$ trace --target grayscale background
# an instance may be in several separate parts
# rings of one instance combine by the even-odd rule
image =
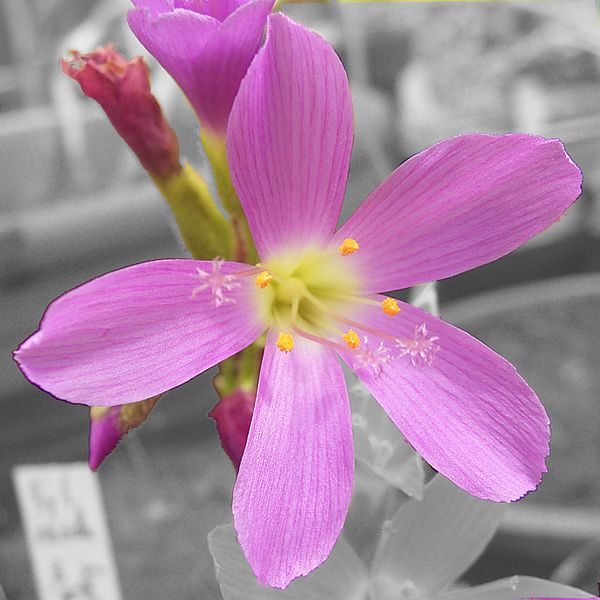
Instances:
[[[472,583],[520,573],[558,579],[596,593],[600,562],[600,324],[600,30],[594,0],[541,2],[453,3],[294,4],[284,10],[333,42],[350,72],[355,109],[356,137],[344,219],[363,197],[403,159],[443,138],[461,133],[522,131],[560,138],[585,174],[584,194],[561,223],[502,260],[439,284],[442,316],[465,328],[512,361],[539,394],[553,421],[552,454],[542,488],[509,510],[494,543],[466,577]],[[59,72],[58,61],[68,47],[88,51],[111,40],[128,56],[144,52],[123,23],[128,0],[0,0],[0,599],[29,600],[36,598],[10,471],[17,464],[87,460],[88,409],[56,401],[26,382],[11,360],[11,351],[36,328],[45,306],[61,292],[106,271],[144,260],[185,255],[165,203],[96,104],[83,98],[77,85]],[[205,415],[216,401],[208,372],[162,398],[148,422],[127,437],[99,471],[125,600],[220,598],[205,537],[214,525],[228,521],[234,471],[219,446],[213,422]],[[185,158],[207,173],[198,141],[198,125],[176,86],[153,62],[153,89],[180,138]]]

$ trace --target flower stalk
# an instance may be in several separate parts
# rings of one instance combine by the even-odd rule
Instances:
[[[236,244],[234,229],[231,222],[220,212],[211,195],[205,180],[190,165],[186,163],[175,176],[166,178],[152,177],[155,184],[171,208],[184,243],[194,258],[233,257]]]
[[[235,244],[231,258],[236,261],[254,264],[259,261],[258,254],[251,235],[247,220],[236,191],[233,185],[226,153],[225,138],[201,132],[201,140],[212,169],[216,188],[223,206],[229,215],[234,233]]]

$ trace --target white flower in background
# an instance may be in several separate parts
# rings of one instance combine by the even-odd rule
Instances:
[[[449,587],[480,555],[492,538],[502,518],[503,506],[474,498],[456,487],[443,477],[437,476],[425,488],[423,501],[411,499],[398,509],[391,521],[386,522],[370,570],[358,557],[350,545],[341,536],[327,561],[312,573],[293,582],[283,591],[262,587],[257,582],[245,560],[231,525],[216,527],[209,535],[209,544],[224,600],[513,600],[535,596],[561,598],[590,598],[590,593],[552,582],[530,577],[513,577],[470,588],[448,591]]]

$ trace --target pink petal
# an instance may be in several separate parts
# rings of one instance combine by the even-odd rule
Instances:
[[[558,583],[532,577],[520,576],[515,576],[482,585],[438,595],[439,600],[521,600],[529,598],[590,598],[596,598],[588,592]]]
[[[253,419],[234,491],[233,508],[236,531],[246,557],[260,583],[284,589],[293,578],[310,573],[327,558],[342,528],[349,507],[353,476],[353,454],[350,409],[342,369],[333,351],[297,338],[294,349],[288,354],[278,351],[275,345],[277,336],[271,333],[265,349]]]
[[[183,90],[196,112],[202,124],[208,131],[221,136],[225,134],[230,111],[241,82],[260,45],[267,16],[271,10],[274,0],[253,0],[242,5],[222,23],[212,16],[183,8],[160,12],[156,9],[135,8],[128,12],[128,24],[140,41],[171,75]]]
[[[337,246],[345,238],[354,238],[360,243],[360,251],[346,258],[363,272],[365,290],[376,292],[405,288],[420,283],[448,277],[487,263],[507,254],[557,221],[581,193],[581,173],[565,152],[560,141],[522,134],[497,135],[469,134],[442,141],[408,160],[393,172],[367,199],[337,233],[334,242]]]
[[[249,70],[232,109],[228,133],[228,155],[234,184],[246,213],[259,252],[264,259],[287,248],[313,243],[318,244],[329,241],[338,219],[344,194],[352,142],[352,110],[347,77],[343,67],[330,45],[317,35],[280,14],[269,16],[267,41]]]
[[[238,277],[231,292],[223,289],[224,303],[217,308],[211,289],[198,290],[201,283],[197,269],[209,274],[214,266],[211,262],[180,259],[146,262],[104,275],[68,292],[53,302],[45,312],[39,330],[23,343],[15,353],[15,358],[24,374],[30,381],[54,396],[75,403],[100,406],[113,406],[147,399],[179,385],[247,346],[258,337],[264,328],[255,305],[254,283],[251,277]],[[221,275],[247,270],[247,265],[225,262],[221,267]]]
[[[375,555],[371,572],[376,598],[403,597],[402,590],[418,590],[418,597],[430,597],[460,577],[480,555],[490,542],[502,518],[504,506],[477,499],[456,487],[446,479],[438,475],[425,487],[423,501],[410,500],[400,507],[385,530]]]
[[[549,423],[545,410],[534,393],[511,364],[470,335],[411,305],[401,303],[402,311],[396,317],[387,317],[379,308],[367,307],[360,320],[394,338],[402,338],[404,345],[395,349],[396,357],[379,365],[380,373],[360,366],[356,359],[361,348],[345,354],[344,359],[350,364],[412,446],[436,469],[460,487],[476,496],[496,501],[510,501],[518,499],[537,486],[546,470],[544,460],[549,452]],[[425,324],[426,332],[425,339],[430,341],[430,352],[400,356],[412,339],[420,338],[416,329]],[[382,338],[367,333],[369,347],[376,348]],[[383,343],[389,347],[395,344],[386,338]],[[427,344],[420,339],[421,349]]]
[[[227,17],[235,11],[241,3],[239,0],[174,0],[174,8],[183,8],[214,17],[220,21],[224,21]]]
[[[321,567],[304,578],[296,580],[284,591],[266,588],[258,584],[245,559],[236,537],[234,528],[229,525],[222,525],[214,529],[208,536],[209,547],[214,560],[216,573],[224,600],[340,600],[361,599],[365,597],[368,580],[367,570],[348,543],[340,536],[330,555]]]

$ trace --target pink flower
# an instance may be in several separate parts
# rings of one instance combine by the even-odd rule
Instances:
[[[268,331],[252,421],[233,496],[234,521],[242,549],[260,582],[280,588],[317,567],[328,555],[343,525],[351,495],[354,465],[350,409],[339,356],[352,367],[412,446],[436,469],[472,495],[497,501],[514,501],[536,487],[545,468],[549,437],[548,417],[538,399],[512,365],[466,333],[410,305],[387,299],[379,293],[453,275],[503,256],[559,219],[581,192],[581,174],[558,141],[517,134],[498,136],[471,134],[445,140],[406,161],[381,184],[343,226],[335,231],[345,188],[352,143],[352,108],[346,72],[330,46],[319,37],[279,14],[271,16],[267,39],[240,88],[229,120],[227,146],[232,175],[262,261],[257,267],[224,261],[158,260],[112,272],[70,291],[49,306],[39,329],[14,354],[24,374],[34,383],[65,401],[110,406],[149,398],[181,384],[237,352]]]
[[[224,136],[230,111],[241,82],[260,45],[267,17],[275,0],[132,0],[134,7],[128,14],[129,26],[138,39],[172,76],[185,93],[207,133]]]
[[[142,57],[137,57],[129,61],[121,55],[110,44],[90,53],[82,54],[75,50],[71,51],[72,57],[69,61],[61,60],[61,67],[64,72],[79,83],[85,95],[97,101],[101,106],[118,133],[128,144],[135,153],[144,167],[151,175],[166,179],[178,173],[181,168],[179,160],[179,146],[175,134],[166,121],[159,105],[150,90],[149,71]]]

